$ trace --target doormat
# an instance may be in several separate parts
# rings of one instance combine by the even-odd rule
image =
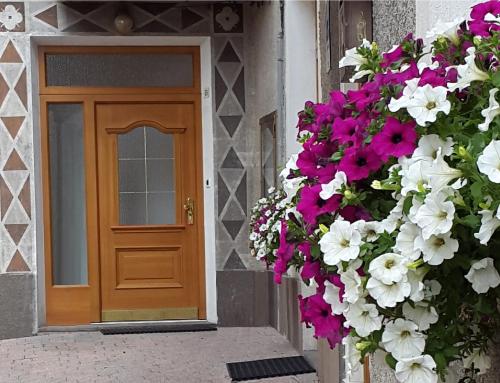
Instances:
[[[101,328],[100,331],[103,335],[138,334],[149,333],[192,332],[211,331],[216,331],[217,329],[216,325],[207,323],[208,324],[180,324],[148,325],[116,326]]]
[[[312,373],[317,372],[307,361],[303,356],[296,356],[294,357],[290,357],[267,359],[243,362],[227,363],[227,368],[232,381],[241,381],[274,377]]]

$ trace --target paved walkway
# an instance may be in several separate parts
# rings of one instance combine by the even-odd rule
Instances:
[[[297,355],[284,337],[271,328],[221,328],[217,331],[209,332],[121,335],[104,336],[98,332],[62,333],[45,334],[34,337],[0,341],[0,383],[44,383],[75,382],[90,383],[94,382],[103,383],[165,383],[219,383],[230,382],[225,365],[228,362]],[[309,374],[295,377],[286,377],[252,381],[266,383],[313,383],[318,382],[316,375]]]

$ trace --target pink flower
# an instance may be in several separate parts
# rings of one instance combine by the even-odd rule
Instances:
[[[287,227],[284,219],[281,223],[280,241],[280,245],[277,251],[277,258],[275,262],[274,269],[274,279],[275,283],[280,284],[282,280],[282,275],[287,272],[289,262],[292,258],[294,253],[294,245],[287,242]]]
[[[416,147],[417,134],[415,130],[415,122],[402,123],[394,117],[387,117],[385,124],[381,131],[373,137],[370,147],[386,162],[390,156],[398,158],[403,156],[412,154]]]
[[[321,271],[320,262],[314,260],[311,254],[311,246],[309,242],[305,242],[298,245],[298,249],[303,255],[305,259],[305,262],[301,271],[301,275],[302,279],[307,280],[315,278],[320,275]]]
[[[320,184],[312,186],[304,186],[300,193],[300,200],[297,206],[297,210],[301,213],[306,223],[312,225],[316,225],[318,217],[324,214],[334,212],[339,207],[341,195],[336,195],[325,201],[319,195],[322,189]]]
[[[397,47],[390,51],[386,53],[383,53],[383,59],[380,65],[383,69],[402,59],[404,55],[403,51],[402,46],[397,46]]]
[[[472,20],[469,23],[469,28],[471,32],[477,35],[484,37],[490,37],[490,31],[496,31],[500,30],[500,25],[490,22],[485,21],[485,15],[490,14],[497,17],[500,13],[500,4],[497,0],[493,0],[488,2],[478,4],[473,7],[470,15]]]
[[[349,182],[355,181],[367,178],[371,173],[379,169],[381,165],[381,161],[379,157],[370,146],[362,148],[350,148],[345,151],[344,155],[339,164],[338,170],[346,173]]]
[[[345,106],[347,101],[345,95],[341,91],[335,90],[330,93],[330,99],[328,103],[331,113],[333,117],[338,117],[343,116],[346,112]]]
[[[381,99],[380,89],[376,82],[368,82],[362,86],[360,90],[348,90],[348,98],[349,102],[354,104],[357,111],[363,111],[370,105],[375,103]]]
[[[358,206],[349,205],[339,210],[339,214],[346,220],[352,223],[359,220],[371,221],[373,218],[369,212],[365,209]]]
[[[352,143],[356,141],[356,135],[359,134],[359,126],[357,120],[351,117],[344,119],[340,118],[336,118],[333,123],[332,130],[332,138],[336,140],[341,144],[345,144]]]

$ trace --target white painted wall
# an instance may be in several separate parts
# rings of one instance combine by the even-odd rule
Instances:
[[[306,101],[310,100],[316,102],[318,98],[317,76],[316,11],[316,1],[287,0],[285,4],[284,12],[285,34],[284,40],[285,48],[285,144],[286,158],[298,152],[299,148],[296,138],[297,113],[302,110]]]
[[[482,2],[477,0],[416,0],[416,36],[424,38],[427,31],[431,30],[439,21],[448,22],[453,20],[458,17],[467,17],[470,12],[470,7],[474,4]]]

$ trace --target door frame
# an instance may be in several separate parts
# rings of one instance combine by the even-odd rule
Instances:
[[[41,99],[39,95],[39,71],[38,52],[39,46],[62,46],[66,45],[93,46],[192,46],[200,48],[200,87],[202,95],[200,96],[202,152],[198,163],[202,162],[203,169],[202,180],[203,184],[199,194],[203,194],[204,229],[199,238],[204,244],[203,248],[204,252],[204,294],[206,310],[206,320],[213,323],[217,323],[217,312],[215,230],[215,216],[214,160],[213,119],[214,113],[212,91],[212,54],[210,37],[178,37],[138,36],[127,37],[119,36],[106,37],[102,36],[31,36],[31,54],[32,116],[34,136],[35,158],[35,209],[36,243],[37,286],[36,305],[38,314],[35,329],[46,326],[45,267],[44,221],[43,202],[44,198],[42,176],[43,170],[40,165],[42,154],[42,143],[40,131]],[[160,95],[151,95],[156,100]],[[123,98],[134,97],[130,95]]]

